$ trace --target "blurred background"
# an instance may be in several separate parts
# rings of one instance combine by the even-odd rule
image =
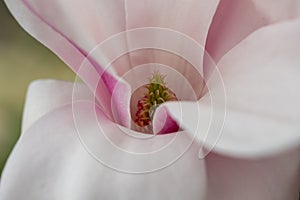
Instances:
[[[31,81],[38,79],[48,78],[62,80],[73,81],[75,77],[74,73],[58,58],[50,51],[25,32],[16,22],[6,7],[3,1],[0,1],[0,173],[1,173],[7,159],[19,137],[20,133],[23,106],[25,101],[26,90]]]

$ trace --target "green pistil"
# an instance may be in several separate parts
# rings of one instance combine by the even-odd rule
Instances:
[[[161,75],[158,71],[154,71],[153,75],[149,80],[149,84],[145,85],[148,91],[141,100],[138,101],[138,110],[136,114],[136,121],[135,119],[136,124],[142,127],[144,127],[150,125],[154,115],[155,111],[159,105],[165,102],[169,101],[173,101],[177,100],[176,96],[171,90],[167,88],[165,81],[165,76]]]
[[[150,78],[149,79],[150,84],[155,84],[164,85],[164,87],[166,83],[165,83],[164,79],[166,76],[161,75],[158,71],[154,71],[152,77]]]

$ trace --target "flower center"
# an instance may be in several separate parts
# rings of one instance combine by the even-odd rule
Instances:
[[[149,84],[147,84],[140,87],[142,87],[144,92],[143,93],[142,97],[138,100],[137,105],[137,110],[135,114],[135,120],[134,118],[135,125],[138,125],[137,129],[142,132],[147,133],[152,133],[152,122],[154,114],[158,106],[165,102],[170,101],[174,101],[178,100],[175,94],[166,86],[165,77],[165,76],[160,74],[158,71],[154,71],[154,72],[151,78],[149,78]]]

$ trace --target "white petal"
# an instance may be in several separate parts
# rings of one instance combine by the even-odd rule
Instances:
[[[120,123],[129,127],[129,117],[124,117],[128,112],[129,104],[124,112],[118,105],[127,101],[127,99],[118,99],[111,102],[107,103],[111,97],[118,78],[115,74],[111,66],[106,65],[113,61],[109,59],[112,54],[118,54],[119,51],[126,51],[127,47],[126,38],[120,38],[116,41],[114,46],[104,47],[98,45],[113,35],[125,30],[125,22],[124,18],[125,14],[124,5],[124,1],[115,1],[107,0],[95,1],[91,0],[87,1],[60,1],[13,0],[5,2],[8,7],[21,26],[33,36],[59,56],[91,89],[104,107],[109,110],[106,114],[111,115],[111,104],[116,109]],[[127,84],[123,83],[123,86],[128,88],[122,92],[130,94]],[[116,64],[125,65],[121,63],[128,62],[128,59],[124,59]]]
[[[221,199],[226,200],[239,199],[244,200],[248,199],[263,200],[281,200],[285,199],[294,200],[298,200],[299,196],[300,174],[300,170],[299,148],[295,151],[289,152],[278,156],[266,159],[252,160],[235,159],[219,155],[213,153],[208,156],[206,160],[207,165],[208,181],[209,186],[207,200],[214,200]]]
[[[204,0],[197,0],[199,1],[190,0],[183,2],[179,0],[168,0],[164,1],[154,0],[150,0],[134,1],[130,0],[126,2],[127,26],[129,29],[133,28],[154,27],[158,27],[170,29],[181,32],[191,37],[196,40],[203,45],[206,39],[207,32],[213,16],[217,7],[219,0],[206,1]]]
[[[275,2],[271,0],[266,0],[262,1],[258,0],[252,0],[256,8],[269,22],[270,23],[281,22],[279,21],[290,20],[295,19],[300,17],[300,3],[298,0],[294,0],[278,1]]]
[[[226,0],[222,0],[219,5],[215,15],[210,26],[206,44],[206,49],[215,62],[218,62],[222,56],[248,35],[259,28],[263,26],[267,23],[262,13],[258,12],[254,5],[252,1]],[[205,66],[205,72],[208,76],[210,71],[209,66]]]
[[[183,75],[188,80],[199,97],[202,89],[202,67],[204,52],[203,51],[209,27],[219,1],[215,0],[208,1],[202,0],[190,0],[183,2],[179,0],[167,0],[165,1],[155,0],[130,1],[125,2],[126,8],[126,25],[127,29],[139,29],[139,34],[131,33],[127,33],[128,49],[131,50],[130,55],[130,67],[119,66],[118,72],[127,72],[130,68],[147,64],[149,69],[153,63],[158,63],[172,68]],[[184,54],[189,54],[194,56],[201,65],[201,70],[195,70],[195,66],[192,65]],[[203,49],[196,51],[192,46],[199,45]],[[177,79],[171,74],[166,75],[171,79]]]
[[[211,148],[218,152],[232,156],[253,157],[270,155],[296,148],[300,145],[299,123],[300,119],[299,109],[300,95],[299,87],[300,83],[299,53],[300,49],[300,21],[293,21],[267,27],[261,29],[250,36],[227,54],[218,64],[224,83],[227,97],[226,118],[223,120],[225,110],[221,105],[211,104],[209,95],[220,94],[224,93],[224,88],[222,84],[218,83],[213,79],[208,82],[209,87],[209,92],[206,97],[202,99],[197,103],[181,103],[182,111],[171,103],[169,109],[170,113],[178,120],[182,119],[182,126],[188,129],[193,134],[198,132],[198,139]],[[207,130],[212,122],[211,130],[208,134],[208,138],[204,137]],[[222,129],[219,139],[218,131]],[[196,132],[197,126],[201,128]],[[198,108],[200,113],[196,113]],[[200,118],[195,119],[195,115]],[[217,71],[213,74],[217,75]],[[222,130],[223,122],[224,126]]]
[[[271,0],[263,0],[265,1],[257,0],[244,1],[236,0],[222,0],[219,5],[210,27],[206,45],[206,48],[211,57],[217,62],[231,49],[250,34],[262,27],[270,25],[274,23],[295,19],[300,17],[300,4],[298,0],[275,1]],[[206,63],[205,67],[205,73],[208,77],[211,71],[209,63]]]
[[[41,117],[54,109],[62,106],[66,104],[70,104],[72,101],[79,100],[93,100],[92,94],[89,90],[84,84],[76,83],[77,84],[62,81],[52,80],[38,80],[31,83],[28,89],[25,106],[24,107],[23,117],[22,124],[22,132],[27,129],[35,122]],[[72,92],[76,88],[76,97]]]
[[[58,109],[44,116],[26,131],[18,142],[8,161],[2,176],[0,192],[0,199],[22,199],[26,200],[53,199],[131,199],[196,199],[204,199],[206,189],[205,162],[197,158],[197,146],[194,142],[187,150],[184,145],[191,143],[188,134],[181,132],[176,140],[171,140],[176,134],[172,134],[146,139],[139,139],[126,136],[117,125],[109,121],[98,111],[99,122],[104,132],[99,132],[99,127],[95,120],[94,105],[86,102],[81,102]],[[121,148],[128,148],[133,151],[142,150],[139,154],[122,151],[109,143],[113,142]],[[171,162],[173,157],[182,150],[186,150],[180,158]],[[76,126],[74,122],[74,107],[79,116]],[[120,172],[131,169],[140,174],[135,174]],[[151,169],[158,170],[154,172],[140,173]],[[158,149],[167,144],[164,149]],[[109,137],[110,141],[101,133]],[[153,151],[152,153],[144,153]]]
[[[26,0],[18,1],[12,0],[10,1],[6,1],[7,6],[23,28],[33,36],[57,54],[61,58],[76,72],[79,70],[80,66],[86,57],[97,45],[109,37],[120,32],[125,30],[125,22],[124,18],[125,14],[124,5],[124,1],[113,1],[107,0],[95,1],[91,0],[83,2],[81,1],[46,1]],[[103,68],[106,62],[104,53],[97,60]],[[123,41],[119,41],[118,48],[126,48],[126,42],[124,39]],[[99,68],[99,66],[94,66],[95,68]]]

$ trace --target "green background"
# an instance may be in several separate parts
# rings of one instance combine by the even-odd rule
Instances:
[[[23,107],[27,88],[31,81],[38,79],[49,78],[63,80],[73,81],[75,77],[74,73],[56,56],[49,50],[34,39],[21,28],[7,9],[3,1],[0,1],[0,172],[1,172],[9,155],[18,139],[20,134]]]

